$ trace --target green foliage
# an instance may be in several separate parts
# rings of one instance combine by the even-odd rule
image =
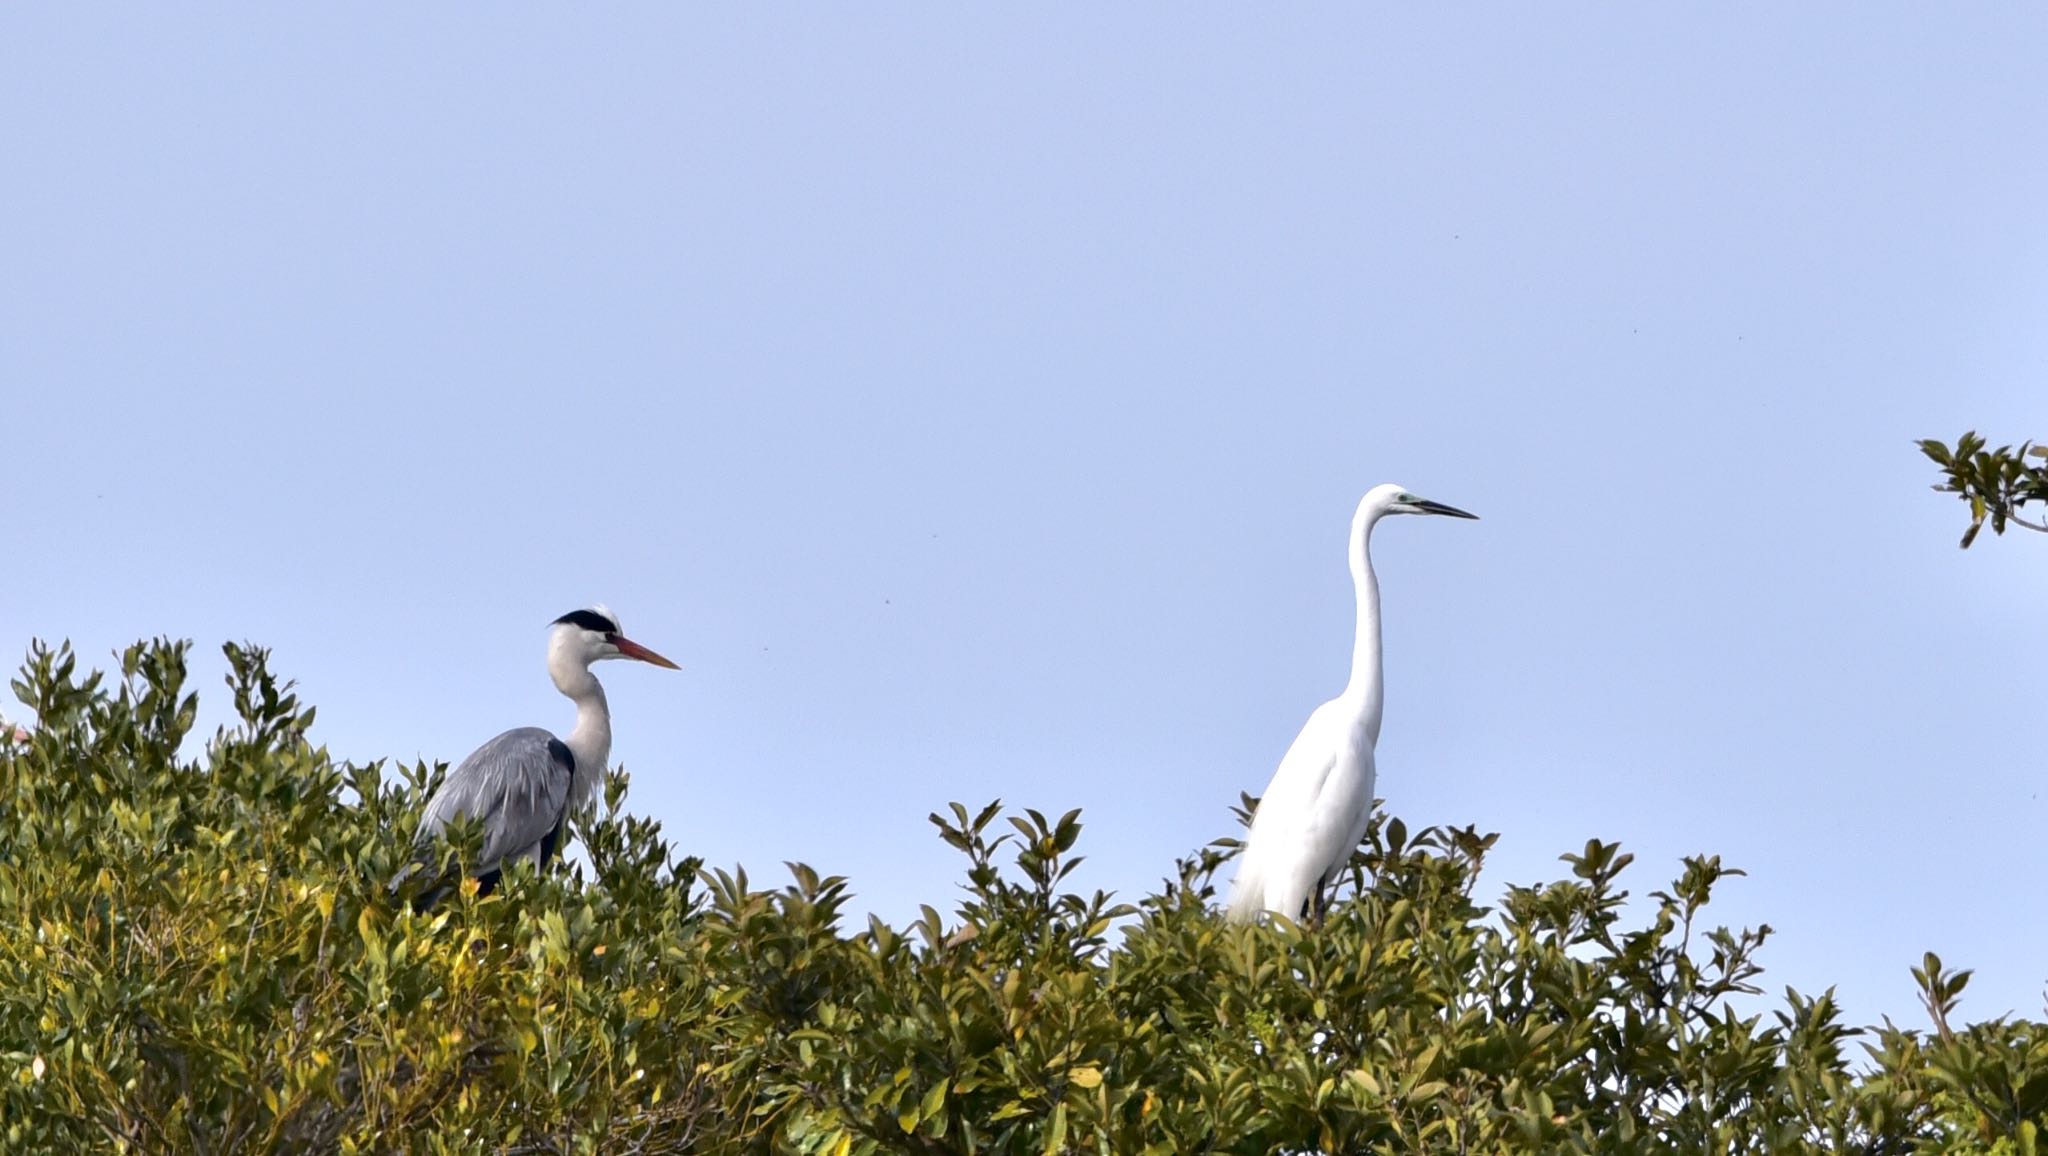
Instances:
[[[161,641],[127,651],[118,683],[78,672],[69,650],[36,649],[15,689],[40,720],[27,745],[0,750],[0,903],[15,915],[0,932],[0,1145],[8,1151],[681,1153],[1862,1152],[2034,1153],[2048,1103],[2048,1028],[2020,1020],[1951,1027],[1967,976],[1929,956],[1917,970],[1932,1030],[1846,1027],[1829,994],[1759,1011],[1757,955],[1770,929],[1728,930],[1704,922],[1714,890],[1738,872],[1700,856],[1631,923],[1620,882],[1631,856],[1599,840],[1566,857],[1567,878],[1508,890],[1491,910],[1473,896],[1493,835],[1375,822],[1321,928],[1229,926],[1212,912],[1213,879],[1234,845],[1203,847],[1136,905],[1066,889],[1082,829],[1077,816],[954,807],[931,820],[966,862],[965,887],[950,914],[928,906],[910,926],[847,926],[847,881],[792,864],[790,884],[773,890],[675,856],[652,821],[618,817],[625,776],[607,780],[607,815],[579,825],[589,866],[539,875],[523,867],[483,901],[469,888],[422,916],[384,886],[408,859],[419,804],[439,769],[338,765],[305,738],[312,716],[253,649],[228,647],[237,722],[183,758],[197,704],[184,687],[187,647]]]
[[[2048,503],[2048,447],[2024,442],[2018,447],[2004,446],[1988,451],[1984,439],[1974,432],[1965,433],[1953,447],[1933,438],[1918,442],[1923,453],[1940,467],[1945,481],[1933,487],[1937,492],[1955,493],[1971,507],[1971,522],[1959,545],[1969,548],[1988,518],[1995,534],[2002,535],[2008,523],[2039,532],[2048,532],[2048,524],[2029,521],[2018,513],[2026,503]]]

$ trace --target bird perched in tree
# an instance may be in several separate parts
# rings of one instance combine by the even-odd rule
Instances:
[[[1379,592],[1368,548],[1372,530],[1383,517],[1394,514],[1435,515],[1472,519],[1477,515],[1413,495],[1398,485],[1384,484],[1367,491],[1354,514],[1349,541],[1349,560],[1355,587],[1357,614],[1350,681],[1339,695],[1315,709],[1287,751],[1252,816],[1225,915],[1234,922],[1250,922],[1266,911],[1299,920],[1312,900],[1319,920],[1324,888],[1344,866],[1366,830],[1374,797],[1374,750],[1381,726],[1383,699]]]
[[[624,636],[616,616],[601,605],[564,614],[551,625],[546,666],[557,689],[577,705],[576,722],[564,740],[537,726],[509,730],[488,741],[457,765],[427,802],[417,836],[421,856],[392,882],[393,888],[431,862],[430,844],[459,816],[480,824],[484,840],[473,870],[482,895],[494,890],[506,865],[525,858],[543,867],[559,852],[568,816],[586,804],[606,768],[611,742],[610,716],[603,688],[589,668],[600,660],[629,658],[672,669],[676,664]],[[443,880],[429,887],[414,901],[417,908],[432,907],[454,884]]]

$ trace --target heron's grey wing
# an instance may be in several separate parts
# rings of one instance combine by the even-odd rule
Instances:
[[[480,874],[499,868],[508,858],[530,851],[538,858],[542,842],[555,835],[565,813],[575,762],[567,746],[544,729],[528,727],[507,731],[482,745],[452,770],[425,808],[418,837],[423,843],[434,838],[459,816],[469,816],[481,824],[485,836],[475,871]]]

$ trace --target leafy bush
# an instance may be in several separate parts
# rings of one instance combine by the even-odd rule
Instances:
[[[789,885],[767,890],[676,856],[653,821],[621,817],[625,775],[607,779],[607,815],[579,826],[590,866],[542,875],[521,867],[487,900],[467,891],[420,915],[383,886],[408,857],[419,804],[439,768],[338,765],[305,738],[314,713],[267,672],[263,651],[228,646],[237,723],[213,737],[196,763],[178,758],[197,706],[185,687],[187,646],[159,640],[125,652],[119,681],[78,673],[69,649],[36,648],[14,689],[40,720],[26,745],[0,749],[0,903],[15,915],[0,933],[0,1124],[6,1151],[1061,1153],[1474,1152],[2034,1152],[2048,1099],[2048,1029],[2029,1021],[1950,1026],[1967,977],[1930,956],[1918,970],[1932,1029],[1845,1027],[1831,998],[1787,992],[1778,1011],[1742,1015],[1728,997],[1756,991],[1767,930],[1708,928],[1702,914],[1728,870],[1714,857],[1691,858],[1639,927],[1623,920],[1625,852],[1597,841],[1568,856],[1569,878],[1507,891],[1491,911],[1472,897],[1492,835],[1376,823],[1352,861],[1348,889],[1320,928],[1225,926],[1208,903],[1229,840],[1192,853],[1155,894],[1129,905],[1064,889],[1081,830],[1077,817],[952,808],[932,821],[967,861],[965,901],[905,926],[845,926],[846,881],[794,864]]]
[[[1959,544],[1967,550],[1988,519],[1996,535],[2002,535],[2009,523],[2038,532],[2048,532],[2048,523],[2030,521],[2020,512],[2028,503],[2048,503],[2048,446],[2023,443],[2018,447],[2002,446],[1994,450],[1987,449],[1985,439],[1974,432],[1966,432],[1952,448],[1938,439],[1923,439],[1918,443],[1922,453],[1941,468],[1943,481],[1933,487],[1937,492],[1954,493],[1971,507],[1971,522]]]

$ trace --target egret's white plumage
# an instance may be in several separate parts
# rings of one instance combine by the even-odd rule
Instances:
[[[1351,677],[1343,692],[1314,711],[1287,751],[1252,816],[1226,912],[1232,921],[1247,922],[1267,911],[1295,919],[1347,861],[1367,828],[1375,786],[1374,748],[1380,731],[1383,702],[1379,592],[1369,553],[1371,530],[1388,514],[1428,514],[1472,518],[1476,515],[1413,495],[1396,484],[1382,484],[1365,493],[1353,517],[1348,557],[1356,594],[1357,610]]]
[[[486,742],[453,769],[426,805],[417,837],[423,850],[458,817],[472,818],[483,828],[483,844],[473,870],[487,893],[508,863],[527,858],[543,866],[559,850],[566,818],[585,804],[606,769],[611,741],[610,715],[603,688],[589,668],[599,660],[631,658],[674,669],[676,664],[625,637],[614,614],[600,606],[563,615],[551,627],[547,664],[554,686],[577,705],[577,721],[565,740],[542,729],[529,727],[507,731]],[[423,893],[420,905],[432,905],[442,887]],[[394,887],[424,863],[424,859],[392,882]]]

